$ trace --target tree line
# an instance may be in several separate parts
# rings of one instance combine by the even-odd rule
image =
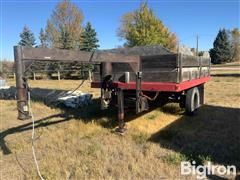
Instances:
[[[27,26],[24,26],[23,31],[20,35],[20,40],[19,45],[23,46],[32,47],[43,47],[65,49],[71,50],[75,50],[94,51],[99,47],[98,43],[97,34],[89,21],[86,24],[84,28],[82,24],[83,19],[83,15],[81,10],[77,8],[77,6],[69,1],[63,1],[56,6],[52,13],[51,17],[47,21],[47,25],[45,29],[41,28],[39,35],[40,44],[36,45],[36,40],[33,34]],[[72,74],[74,74],[74,77],[82,78],[89,74],[85,72],[87,72],[93,68],[91,65],[84,65],[78,62],[65,63],[61,62],[51,62],[47,63],[43,62],[37,62],[32,65],[31,69],[33,72],[46,71],[50,78],[53,72],[61,71],[61,78],[72,78]]]
[[[97,37],[97,33],[89,21],[83,27],[83,12],[73,3],[68,0],[64,0],[63,2],[59,2],[54,9],[50,17],[47,21],[45,28],[41,28],[38,36],[40,44],[36,44],[36,39],[34,35],[31,31],[28,26],[24,26],[23,30],[20,34],[20,40],[18,44],[22,46],[33,47],[39,48],[40,47],[56,48],[72,50],[94,51],[99,48],[99,41]],[[145,45],[160,45],[168,49],[173,52],[176,52],[177,42],[178,40],[176,34],[170,31],[164,24],[159,17],[157,17],[151,8],[149,8],[148,4],[143,2],[136,10],[127,13],[122,16],[119,27],[117,30],[117,36],[124,40],[125,40],[124,47],[131,47]],[[224,63],[239,60],[239,30],[236,28],[230,31],[223,29],[220,30],[213,44],[213,48],[209,52],[213,63]],[[82,78],[88,76],[86,72],[91,71],[94,67],[91,65],[84,65],[78,62],[67,63],[51,62],[47,63],[43,62],[37,62],[31,67],[32,72],[46,71],[48,76],[51,77],[52,72],[62,71],[61,76],[64,78],[72,78],[73,73],[75,77]],[[13,70],[7,66],[1,69],[0,75]],[[0,66],[4,66],[5,63]]]
[[[50,17],[47,21],[46,27],[41,29],[38,37],[40,44],[36,44],[36,38],[29,28],[26,24],[20,34],[20,40],[18,44],[22,46],[33,47],[42,47],[66,49],[71,50],[94,51],[99,48],[99,42],[96,31],[92,26],[90,22],[87,22],[85,26],[82,25],[83,19],[83,13],[76,5],[68,0],[66,0],[57,4]],[[142,45],[160,45],[173,51],[176,51],[176,46],[177,38],[174,33],[170,32],[168,28],[164,26],[163,22],[159,19],[149,7],[147,3],[141,3],[139,8],[131,12],[124,14],[121,19],[119,28],[117,30],[117,36],[126,41],[123,47],[130,47]],[[83,72],[86,72],[93,69],[93,65],[84,65],[78,62],[68,63],[58,63],[54,62],[50,63],[38,62],[33,64],[31,69],[33,72],[44,71],[48,72],[49,77],[51,76],[52,72],[63,71],[61,74],[63,78],[72,78],[71,74],[75,73],[79,75],[79,78],[87,74]]]

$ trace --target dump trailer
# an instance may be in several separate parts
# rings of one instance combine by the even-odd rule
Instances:
[[[185,108],[188,114],[194,113],[204,102],[204,84],[210,80],[210,59],[178,53],[172,53],[166,49],[160,46],[145,46],[130,48],[122,48],[107,50],[100,50],[92,52],[88,52],[56,49],[40,48],[31,48],[15,46],[14,51],[16,67],[16,76],[18,117],[20,119],[29,119],[27,88],[25,73],[36,61],[57,61],[70,62],[70,61],[94,64],[93,79],[91,86],[93,88],[100,88],[101,94],[101,109],[106,109],[117,104],[118,110],[119,130],[124,131],[124,111],[127,109],[132,110],[138,113],[149,109],[152,104],[162,105],[171,102],[175,102],[179,103],[180,107]]]

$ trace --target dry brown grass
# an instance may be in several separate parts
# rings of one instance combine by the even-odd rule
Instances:
[[[114,112],[100,112],[98,104],[94,104],[88,107],[74,111],[59,109],[54,109],[46,106],[41,102],[33,102],[32,105],[36,120],[36,131],[37,137],[36,144],[38,161],[43,175],[46,179],[159,179],[163,178],[168,179],[193,179],[194,177],[188,176],[184,177],[180,175],[180,167],[179,165],[181,160],[193,159],[202,163],[209,159],[215,163],[220,164],[228,164],[235,163],[240,170],[239,158],[240,150],[240,122],[239,115],[240,102],[239,77],[226,76],[228,77],[214,76],[210,82],[206,84],[206,105],[201,108],[197,116],[191,117],[186,117],[181,109],[175,104],[170,104],[162,108],[158,108],[154,110],[137,117],[129,115],[127,125],[128,131],[124,136],[120,136],[112,132],[116,120]],[[16,119],[16,105],[15,101],[6,101],[1,100],[1,139],[0,141],[2,149],[1,154],[1,168],[2,179],[36,179],[37,176],[32,157],[30,140],[31,134],[31,121],[20,121]],[[39,87],[51,89],[73,89],[81,82],[69,80],[57,81],[37,80],[39,81],[30,81],[30,87]],[[93,93],[96,99],[99,95],[98,89],[89,89],[89,81],[82,86],[82,91]],[[8,83],[14,85],[13,80]]]

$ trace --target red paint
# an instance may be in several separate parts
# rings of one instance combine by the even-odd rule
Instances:
[[[145,91],[164,91],[175,92],[179,92],[205,83],[210,80],[210,77],[203,77],[205,78],[194,79],[189,81],[185,81],[181,83],[177,84],[178,83],[159,82],[142,82],[141,87],[142,90]],[[127,89],[131,90],[132,89],[136,89],[136,87],[135,82],[124,83],[118,82],[114,82],[113,85],[114,87],[123,89]],[[92,82],[91,85],[92,88],[100,88],[100,82]]]

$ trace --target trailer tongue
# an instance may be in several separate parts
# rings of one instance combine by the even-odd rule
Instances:
[[[119,130],[122,132],[124,124],[124,104],[130,98],[134,99],[135,111],[139,113],[148,107],[148,100],[160,101],[165,100],[166,102],[171,99],[179,103],[181,107],[185,107],[187,112],[192,113],[204,103],[204,85],[210,78],[210,59],[179,54],[173,54],[160,46],[150,46],[130,48],[124,48],[91,52],[76,51],[42,48],[30,48],[15,46],[14,53],[16,68],[17,105],[18,113],[18,119],[29,119],[28,99],[27,95],[28,87],[25,74],[32,64],[38,61],[61,61],[65,62],[78,61],[78,62],[95,64],[96,66],[93,77],[92,87],[101,89],[101,109],[107,108],[111,104],[117,103],[118,109]],[[156,94],[155,98],[147,98],[153,94]]]

